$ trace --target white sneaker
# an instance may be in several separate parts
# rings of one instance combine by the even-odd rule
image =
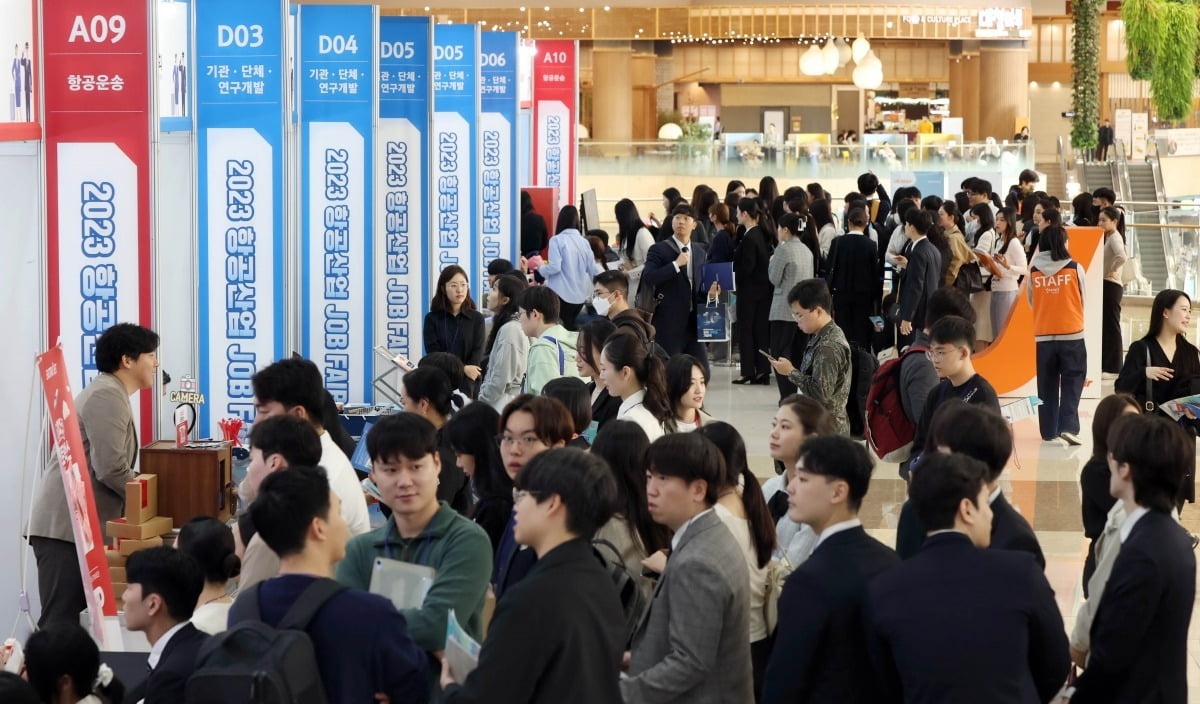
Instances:
[[[1064,440],[1069,446],[1079,446],[1083,444],[1077,435],[1069,432],[1064,432],[1060,434],[1060,438]]]

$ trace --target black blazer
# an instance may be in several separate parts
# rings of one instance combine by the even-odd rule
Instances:
[[[881,296],[881,286],[877,271],[877,247],[867,235],[854,233],[834,237],[828,255],[828,280],[831,292],[836,300],[839,296],[857,298],[871,297],[876,298]]]
[[[483,365],[486,340],[485,322],[481,313],[476,310],[460,312],[457,316],[451,315],[448,311],[427,313],[424,319],[423,334],[425,353],[448,352],[456,356],[466,365]]]
[[[1077,681],[1072,704],[1103,703],[1187,702],[1187,634],[1194,601],[1196,564],[1189,534],[1167,514],[1151,511],[1139,519],[1120,549],[1093,620],[1090,633],[1091,650],[1088,665]]]
[[[1017,551],[976,549],[966,536],[953,531],[929,536],[920,553],[878,577],[868,586],[867,618],[869,651],[880,682],[881,702],[920,702],[924,704],[1028,704],[1048,701],[1064,684],[1070,665],[1065,627],[1051,587],[1030,554]]]
[[[1040,568],[1045,570],[1045,558],[1035,534],[1027,520],[1019,514],[1001,493],[991,505],[993,514],[990,549],[1025,551],[1033,555]]]
[[[898,316],[897,322],[910,321],[914,329],[924,329],[926,309],[930,297],[941,285],[941,255],[934,243],[925,238],[913,244],[908,254],[908,263],[900,285]]]
[[[144,699],[144,704],[177,704],[186,700],[185,689],[188,677],[194,672],[198,651],[208,638],[206,634],[195,628],[190,622],[173,635],[166,645],[156,667],[150,672],[145,681],[126,695],[126,702],[132,704]]]
[[[566,702],[585,704],[611,704],[622,700],[617,684],[626,636],[625,617],[614,583],[601,566],[588,541],[577,538],[548,552],[525,578],[500,598],[476,667],[463,683],[446,688],[444,698],[445,703],[486,702],[490,704],[559,704]]]
[[[703,267],[707,260],[707,251],[693,240],[689,244],[689,265],[693,279],[690,286],[686,272],[676,270],[674,263],[680,252],[675,239],[671,237],[650,246],[642,276],[642,284],[653,286],[655,291],[663,297],[656,307],[652,322],[655,329],[656,341],[666,349],[682,349],[696,340],[695,310],[704,305],[707,292],[703,287],[702,276]]]
[[[733,265],[737,288],[736,292],[740,301],[767,299],[767,302],[773,296],[774,290],[768,275],[768,270],[772,249],[765,232],[760,226],[754,226],[748,230],[737,243],[734,254]]]
[[[1143,408],[1146,402],[1147,380],[1145,373],[1148,348],[1151,366],[1169,367],[1177,372],[1170,381],[1151,381],[1152,400],[1157,406],[1180,397],[1197,393],[1200,389],[1200,357],[1189,341],[1181,335],[1177,339],[1174,357],[1168,360],[1165,353],[1155,338],[1144,338],[1130,343],[1122,368],[1114,384],[1115,391],[1133,394]]]
[[[869,661],[863,657],[866,650],[862,613],[868,582],[900,562],[893,550],[868,535],[861,526],[831,535],[788,577],[779,599],[779,622],[764,682],[763,704],[793,704],[803,702],[874,703],[879,698]]]
[[[620,397],[612,396],[605,387],[592,404],[592,420],[596,421],[598,429],[603,427],[610,421],[615,419],[619,410],[622,401]],[[590,399],[596,387],[596,381],[587,383],[587,388]]]

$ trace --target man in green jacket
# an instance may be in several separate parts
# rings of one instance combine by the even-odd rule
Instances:
[[[483,529],[436,498],[441,463],[435,427],[418,414],[407,412],[385,417],[372,427],[367,437],[367,448],[372,464],[371,477],[393,514],[385,526],[351,539],[337,571],[337,580],[351,587],[368,591],[376,557],[430,567],[436,571],[419,607],[399,609],[416,644],[431,655],[431,673],[441,671],[433,655],[444,650],[449,612],[452,608],[465,630],[478,641],[482,635],[482,614],[492,568],[491,542]]]
[[[577,377],[576,356],[577,333],[568,330],[560,324],[560,300],[555,292],[544,286],[533,286],[522,292],[519,299],[519,321],[523,331],[531,339],[523,391],[530,394],[539,395],[544,385],[552,379],[567,376]]]

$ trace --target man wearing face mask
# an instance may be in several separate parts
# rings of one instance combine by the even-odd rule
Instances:
[[[597,275],[593,280],[593,290],[592,305],[598,315],[608,318],[618,329],[625,327],[632,329],[647,340],[654,341],[655,329],[646,320],[642,312],[630,306],[628,301],[629,279],[623,271],[611,270]]]

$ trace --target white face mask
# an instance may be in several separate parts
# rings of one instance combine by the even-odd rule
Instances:
[[[606,317],[611,307],[611,303],[608,298],[595,295],[592,300],[592,305],[598,315]]]

